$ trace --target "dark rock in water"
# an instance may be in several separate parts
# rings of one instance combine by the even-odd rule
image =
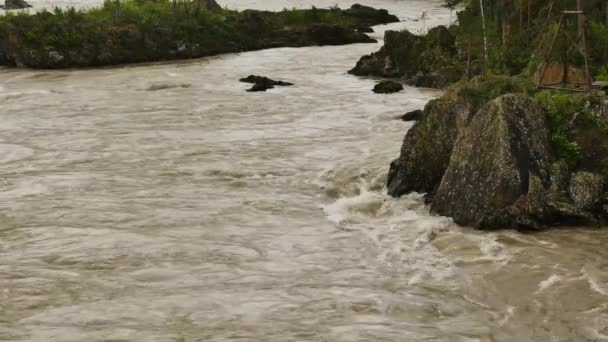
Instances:
[[[357,22],[362,25],[371,26],[379,24],[386,24],[390,23],[399,22],[399,18],[395,16],[390,14],[387,10],[383,9],[377,9],[359,4],[353,4],[351,8],[344,11],[345,14],[353,18]]]
[[[367,56],[363,56],[349,73],[360,76],[396,77],[405,79],[407,84],[424,87],[442,88],[459,80],[464,74],[457,62],[457,53],[454,37],[446,27],[440,26],[430,30],[426,36],[418,36],[406,31],[386,31],[385,36],[385,45],[377,52]]]
[[[421,119],[423,117],[424,113],[422,110],[413,110],[415,111],[411,111],[401,116],[401,120],[406,121],[417,121]]]
[[[252,88],[251,88],[246,91],[251,92],[260,92],[265,91],[269,89],[273,89],[274,87],[274,86],[267,83],[255,83]]]
[[[4,8],[8,10],[21,9],[22,9],[33,7],[25,1],[23,0],[5,0],[5,3]]]
[[[319,45],[344,45],[345,42],[370,43],[376,42],[376,40],[371,38],[363,33],[335,25],[315,25],[306,31],[306,38],[314,42]]]
[[[397,82],[391,81],[383,81],[377,84],[376,84],[373,90],[374,93],[385,94],[395,93],[403,90],[404,88],[402,84]]]
[[[519,223],[517,217],[511,217],[506,210],[529,193],[532,177],[537,177],[542,184],[548,184],[549,180],[548,164],[550,157],[547,126],[543,109],[533,100],[515,95],[505,95],[486,104],[473,118],[471,122],[458,139],[452,153],[449,165],[433,198],[432,209],[436,213],[452,217],[456,223],[483,228],[499,225],[513,226]]]
[[[281,81],[276,81],[266,77],[262,76],[253,75],[249,75],[248,77],[240,79],[240,81],[246,83],[267,84],[274,86],[291,86],[294,84],[289,82]]]
[[[266,77],[262,76],[253,75],[249,75],[248,77],[240,79],[241,82],[248,83],[252,83],[255,85],[247,91],[254,92],[263,91],[274,88],[276,86],[292,86],[293,84],[288,82],[280,81],[276,81]]]

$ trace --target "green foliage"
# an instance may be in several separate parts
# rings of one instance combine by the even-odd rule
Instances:
[[[288,27],[296,28],[322,24],[350,27],[354,25],[342,11],[335,9],[285,10],[277,13],[265,12],[207,11],[197,0],[176,2],[147,0],[128,0],[124,1],[106,0],[101,7],[83,10],[67,9],[58,9],[30,14],[25,12],[9,13],[0,17],[0,42],[15,41],[19,43],[12,48],[25,60],[35,67],[58,67],[57,62],[50,60],[50,51],[61,58],[64,66],[108,64],[113,61],[130,62],[165,59],[179,54],[180,58],[259,48],[262,38],[267,37],[270,32]]]
[[[302,27],[317,24],[335,25],[348,27],[354,24],[351,19],[343,15],[342,11],[338,8],[333,8],[328,10],[324,9],[319,9],[313,6],[310,10],[295,9],[285,9],[266,19],[269,24],[277,28],[281,28],[286,26],[295,27]]]
[[[608,82],[608,68],[605,66],[603,66],[599,68],[598,73],[595,77],[595,80],[600,81]]]
[[[474,78],[471,82],[456,86],[456,96],[467,100],[473,105],[473,109],[476,110],[489,101],[505,94],[516,93],[528,95],[533,93],[535,89],[534,85],[526,78],[499,76],[492,76],[485,79],[481,77]]]
[[[544,91],[536,94],[535,99],[545,108],[549,125],[551,142],[558,158],[566,160],[571,167],[575,167],[581,159],[581,149],[574,140],[574,128],[582,126],[588,126],[598,124],[598,119],[594,114],[592,108],[594,99],[586,95],[563,93]]]

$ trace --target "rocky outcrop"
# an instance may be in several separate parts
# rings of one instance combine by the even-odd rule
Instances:
[[[446,27],[441,26],[431,29],[426,36],[418,36],[406,31],[386,31],[385,36],[385,44],[378,52],[362,57],[349,73],[359,76],[373,76],[395,78],[401,78],[408,84],[415,86],[437,88],[442,88],[457,81],[463,76],[463,72],[456,61],[457,52],[455,46],[455,39]]]
[[[30,4],[23,0],[5,0],[5,2],[4,9],[9,10],[23,9],[32,7]]]
[[[523,196],[527,195],[532,181],[538,184],[547,184],[549,180],[547,167],[550,159],[548,137],[543,109],[530,99],[515,95],[505,95],[486,104],[474,117],[466,129],[460,134],[452,152],[449,164],[436,192],[433,197],[432,210],[442,215],[453,217],[456,223],[478,227],[493,226],[499,220],[504,220],[502,211],[512,206]]]
[[[402,146],[400,158],[392,162],[388,177],[388,190],[390,195],[398,197],[411,192],[425,193],[432,195],[438,186],[448,166],[453,148],[460,131],[465,127],[470,115],[470,105],[465,102],[454,102],[442,99],[430,101],[426,106],[422,118],[407,132]]]
[[[387,10],[383,9],[377,9],[359,4],[353,4],[351,8],[344,11],[345,15],[349,17],[360,25],[369,27],[380,24],[386,24],[390,23],[399,22],[399,18],[395,16],[390,14]]]
[[[421,119],[406,133],[400,157],[391,163],[387,184],[389,194],[396,197],[412,192],[424,193],[432,211],[437,214],[452,217],[457,224],[484,229],[514,228],[523,229],[538,229],[558,225],[595,225],[608,222],[608,197],[606,183],[606,173],[599,168],[594,171],[580,170],[581,164],[575,169],[571,169],[565,161],[559,160],[550,139],[549,127],[544,109],[534,100],[522,94],[512,94],[500,95],[479,107],[469,98],[463,94],[457,94],[432,101],[425,107]],[[464,93],[473,93],[469,88]],[[602,160],[606,160],[608,155],[604,155]]]
[[[402,84],[397,82],[391,81],[382,81],[375,85],[373,89],[374,94],[375,93],[382,94],[389,94],[399,92],[403,90],[404,88]]]
[[[256,92],[265,91],[269,89],[273,89],[276,86],[292,86],[293,84],[288,82],[280,81],[276,81],[266,77],[262,76],[251,75],[247,77],[240,79],[241,82],[248,83],[253,83],[254,85],[247,91],[252,92]]]

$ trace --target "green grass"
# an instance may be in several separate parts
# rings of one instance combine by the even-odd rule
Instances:
[[[311,27],[316,24],[352,27],[351,19],[338,9],[284,10],[280,12],[222,11],[209,11],[198,6],[196,1],[181,1],[174,7],[171,1],[131,0],[121,1],[117,8],[116,1],[107,1],[100,7],[86,10],[58,9],[30,14],[25,12],[9,13],[0,17],[0,44],[12,45],[11,49],[28,67],[56,67],[110,64],[181,58],[250,50],[265,47],[261,43],[274,32],[288,27],[294,29]],[[61,62],[50,60],[54,57],[62,58]]]

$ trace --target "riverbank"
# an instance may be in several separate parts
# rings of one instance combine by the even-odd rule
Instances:
[[[346,10],[335,8],[330,9],[288,10],[277,12],[247,10],[239,12],[199,5],[195,2],[181,2],[174,5],[170,2],[128,1],[117,7],[115,2],[105,2],[103,7],[81,11],[56,9],[52,12],[6,14],[0,18],[0,65],[35,68],[65,68],[99,66],[139,62],[197,58],[225,53],[249,51],[280,47],[297,47],[317,45],[340,45],[356,43],[370,43],[376,41],[364,33],[370,26],[400,21],[385,10],[377,10],[370,7],[355,5]]]
[[[361,58],[351,73],[356,75],[395,78],[411,85],[446,89],[446,96],[427,104],[417,123],[406,134],[399,158],[392,162],[387,182],[389,194],[398,197],[414,192],[425,193],[427,202],[434,213],[453,218],[457,224],[484,229],[516,228],[537,230],[555,226],[600,226],[608,224],[608,98],[604,90],[589,91],[571,86],[563,90],[547,90],[540,87],[546,79],[555,78],[576,82],[582,73],[572,66],[578,61],[569,54],[564,54],[569,69],[568,76],[550,74],[564,69],[562,64],[541,77],[539,72],[544,69],[538,59],[542,52],[530,44],[556,33],[549,31],[529,37],[527,43],[508,41],[496,32],[490,31],[486,34],[491,38],[502,37],[502,46],[490,39],[493,48],[484,71],[483,48],[477,42],[484,42],[482,31],[476,31],[474,24],[482,21],[473,1],[459,15],[459,23],[450,27],[435,27],[422,37],[406,32],[386,32],[384,46],[377,52]],[[591,72],[601,79],[603,71],[600,57],[591,48],[589,58]],[[498,52],[518,56],[518,60],[497,59]],[[530,8],[527,30],[538,25]],[[590,20],[591,32],[597,32],[600,24]],[[493,18],[488,18],[490,28],[495,29]],[[545,23],[546,27],[556,32],[557,27]],[[548,55],[554,65],[557,57]],[[537,20],[546,21],[546,14]],[[516,37],[520,32],[510,32]]]

